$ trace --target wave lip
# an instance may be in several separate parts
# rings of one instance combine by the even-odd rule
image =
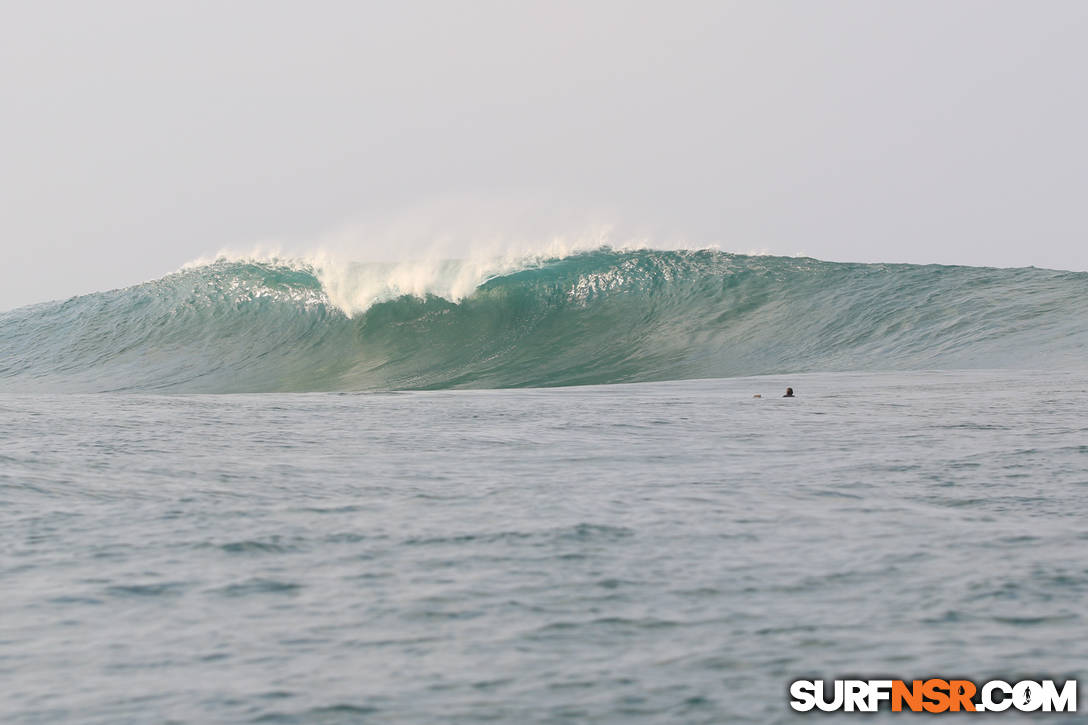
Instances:
[[[1083,368],[1088,326],[1080,310],[1088,296],[1088,274],[1047,270],[834,263],[808,259],[737,255],[715,251],[599,250],[559,258],[329,266],[279,260],[216,260],[142,285],[19,309],[0,315],[0,391],[50,391],[257,392],[547,386],[816,371],[972,367]]]

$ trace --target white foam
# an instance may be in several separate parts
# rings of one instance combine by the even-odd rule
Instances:
[[[320,249],[300,254],[285,252],[282,245],[260,244],[247,251],[224,249],[214,255],[202,257],[185,264],[181,269],[191,269],[223,262],[281,266],[313,273],[320,283],[329,302],[350,316],[362,313],[375,304],[407,295],[422,299],[430,295],[457,302],[469,295],[482,284],[492,278],[538,267],[546,262],[606,247],[616,252],[648,248],[644,241],[631,241],[617,245],[602,236],[570,240],[557,237],[546,242],[529,245],[476,245],[468,256],[452,259],[437,250],[415,258],[393,261],[362,262],[342,252]]]
[[[264,242],[244,251],[229,248],[186,264],[185,269],[221,262],[272,264],[310,271],[318,278],[330,303],[352,317],[366,311],[372,305],[407,295],[422,299],[431,294],[457,303],[493,277],[541,266],[544,262],[603,248],[620,252],[638,249],[718,249],[717,245],[694,245],[683,242],[653,243],[644,238],[615,239],[613,226],[582,226],[579,233],[547,239],[519,241],[508,233],[512,217],[523,218],[526,210],[518,208],[516,215],[501,206],[458,204],[437,214],[433,207],[402,216],[394,223],[346,225],[311,242],[301,251],[289,251],[285,243]],[[456,234],[443,234],[435,230],[435,220],[450,222],[450,227],[462,230]],[[458,216],[465,216],[469,210],[480,222],[468,227]]]

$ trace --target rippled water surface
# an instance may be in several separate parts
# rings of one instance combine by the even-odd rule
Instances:
[[[243,722],[344,723],[605,722],[757,723],[791,721],[786,685],[796,677],[957,675],[979,680],[995,676],[1088,678],[1088,379],[1083,374],[936,373],[830,374],[558,389],[248,396],[0,395],[0,720],[14,723]],[[778,398],[788,383],[800,398]]]

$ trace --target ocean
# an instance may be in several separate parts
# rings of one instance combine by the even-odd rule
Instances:
[[[436,269],[358,268],[339,273],[284,261],[217,260],[144,285],[0,313],[0,714],[4,723],[476,723],[481,722],[744,723],[873,720],[874,716],[798,714],[788,707],[791,680],[847,678],[1088,679],[1088,364],[1087,273],[832,263],[717,253],[600,250],[497,271],[449,263]],[[971,722],[1079,722],[1083,713],[975,715]],[[885,712],[878,721],[914,718]]]

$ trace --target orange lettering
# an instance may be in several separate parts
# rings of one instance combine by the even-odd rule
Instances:
[[[891,709],[895,712],[902,711],[904,700],[911,711],[918,712],[922,710],[922,681],[918,680],[914,680],[911,687],[907,687],[906,683],[901,680],[895,680],[892,685],[891,698]]]
[[[947,693],[949,689],[949,683],[941,679],[931,679],[924,682],[922,690],[924,697],[930,701],[922,703],[926,712],[937,713],[945,712],[949,707],[949,696]]]
[[[951,680],[949,683],[950,701],[950,710],[959,712],[961,708],[965,711],[975,711],[975,707],[971,699],[974,695],[976,691],[976,687],[971,681],[965,680]]]

